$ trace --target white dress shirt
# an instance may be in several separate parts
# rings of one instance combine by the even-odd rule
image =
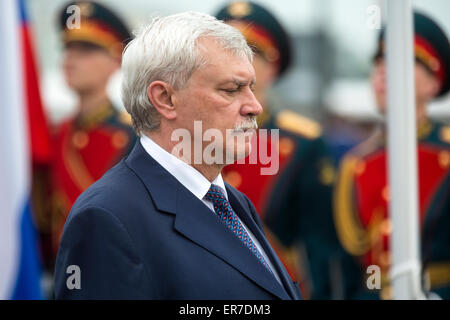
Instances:
[[[141,144],[149,155],[154,159],[166,170],[172,175],[185,187],[208,207],[215,214],[213,203],[205,197],[211,185],[214,184],[220,187],[224,193],[227,200],[228,200],[227,192],[221,174],[220,174],[211,182],[198,171],[196,169],[172,154],[166,151],[147,136],[143,134],[140,139]],[[279,276],[273,266],[272,263],[266,254],[258,241],[242,220],[238,218],[259,251],[263,256],[277,280],[281,283]]]

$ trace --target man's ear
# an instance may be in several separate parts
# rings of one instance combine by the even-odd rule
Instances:
[[[172,100],[173,88],[168,84],[162,81],[153,81],[149,86],[147,90],[149,100],[150,100],[155,108],[159,113],[163,117],[169,120],[175,119],[177,114],[174,106]]]

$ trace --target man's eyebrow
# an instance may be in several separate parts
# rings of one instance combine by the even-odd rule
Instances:
[[[232,82],[239,86],[254,85],[256,81],[256,80],[254,77],[250,82],[241,80],[234,78],[233,77]]]
[[[219,86],[224,85],[230,84],[231,83],[236,85],[240,87],[243,86],[249,85],[252,86],[255,84],[256,80],[256,78],[253,79],[249,82],[244,80],[236,79],[238,78],[234,78],[230,79],[227,79],[219,83]]]

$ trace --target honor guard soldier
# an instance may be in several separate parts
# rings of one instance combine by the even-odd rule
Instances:
[[[60,11],[59,22],[64,48],[64,71],[67,84],[77,94],[79,101],[76,115],[61,124],[57,129],[54,141],[55,155],[53,166],[53,210],[52,219],[53,229],[52,244],[55,256],[61,234],[66,218],[77,197],[127,153],[134,144],[135,137],[127,114],[114,107],[107,95],[106,87],[110,76],[120,68],[122,52],[131,35],[125,24],[114,12],[102,5],[92,1],[76,1],[68,4]],[[76,21],[72,14],[80,14],[79,25],[70,23]],[[80,10],[68,10],[75,7]]]
[[[449,176],[450,158],[450,126],[430,120],[426,114],[426,106],[432,100],[443,96],[450,90],[450,47],[448,39],[442,29],[430,17],[416,12],[414,16],[415,87],[416,101],[418,150],[419,218],[424,291],[432,291],[446,299],[450,298],[450,182]],[[335,217],[338,234],[343,246],[350,255],[348,267],[343,274],[347,277],[346,286],[349,290],[347,298],[377,298],[388,299],[393,296],[388,276],[392,260],[389,244],[392,227],[388,212],[390,197],[389,186],[387,182],[387,164],[386,135],[384,125],[380,125],[370,138],[348,153],[341,164],[335,195]],[[379,39],[378,48],[373,63],[371,82],[380,112],[384,114],[386,107],[386,79],[385,38],[383,30]],[[369,265],[379,266],[381,273],[381,290],[368,290],[366,282],[367,272]]]
[[[284,28],[268,10],[252,2],[237,1],[229,4],[220,10],[216,16],[241,31],[255,52],[253,64],[256,72],[255,95],[263,107],[263,112],[258,118],[259,133],[264,129],[268,129],[267,139],[258,133],[259,142],[253,144],[252,152],[258,152],[262,144],[266,144],[267,153],[279,151],[279,156],[272,154],[271,158],[278,170],[268,174],[262,174],[261,168],[268,167],[258,160],[257,163],[233,164],[224,168],[223,172],[225,180],[248,196],[256,207],[266,227],[266,233],[272,244],[293,278],[299,280],[304,298],[330,298],[330,285],[328,268],[333,249],[333,244],[338,242],[332,224],[332,186],[334,175],[333,165],[321,135],[321,128],[318,123],[299,114],[285,109],[268,94],[269,89],[288,69],[291,63],[292,51],[290,39]],[[271,133],[269,129],[279,129],[278,139]]]

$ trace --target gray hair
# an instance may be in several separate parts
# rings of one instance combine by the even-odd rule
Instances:
[[[160,124],[160,116],[148,97],[147,89],[152,82],[157,80],[166,82],[176,89],[181,89],[186,85],[193,72],[207,63],[200,53],[197,44],[198,40],[205,37],[211,37],[225,50],[229,50],[235,55],[252,63],[253,54],[244,37],[238,30],[207,14],[192,12],[187,12],[169,16],[153,18],[149,25],[137,32],[135,37],[125,48],[122,59],[122,70],[123,74],[122,87],[122,100],[125,107],[132,118],[134,129],[139,136],[142,131],[151,131],[157,129]]]

